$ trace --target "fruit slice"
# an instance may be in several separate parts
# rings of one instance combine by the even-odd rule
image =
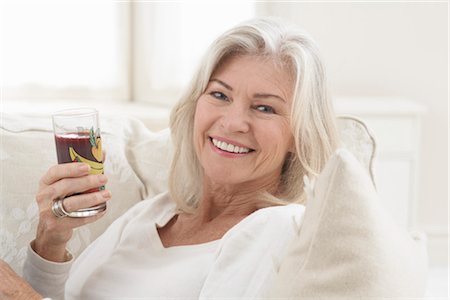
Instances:
[[[74,147],[69,147],[69,153],[72,161],[76,161],[85,163],[89,165],[91,167],[90,174],[103,174],[103,164],[98,162],[93,161],[85,158],[78,154],[73,148]]]

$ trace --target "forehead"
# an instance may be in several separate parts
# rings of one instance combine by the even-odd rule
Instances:
[[[293,77],[289,69],[286,64],[281,62],[278,58],[271,57],[251,55],[230,56],[223,60],[213,73],[211,78],[218,78],[225,81],[232,87],[238,88],[244,86],[247,88],[258,89],[254,92],[279,92],[286,100],[291,98],[293,93]]]

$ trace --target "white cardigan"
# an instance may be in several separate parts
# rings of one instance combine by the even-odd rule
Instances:
[[[294,236],[294,218],[297,227],[303,218],[304,206],[297,204],[264,208],[253,213],[234,226],[219,240],[197,245],[179,246],[165,248],[162,244],[155,226],[164,226],[175,214],[175,206],[166,192],[151,199],[138,203],[117,220],[74,261],[59,263],[50,262],[40,257],[29,246],[27,259],[24,266],[24,278],[43,296],[55,299],[79,299],[88,300],[136,298],[142,299],[161,298],[205,299],[216,298],[259,298],[264,296],[273,280],[288,244]]]

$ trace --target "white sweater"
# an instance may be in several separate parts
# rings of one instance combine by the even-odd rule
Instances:
[[[175,214],[175,206],[166,192],[151,199],[140,202],[118,219],[74,261],[63,263],[50,262],[40,257],[29,247],[27,259],[24,266],[24,278],[43,296],[55,299],[87,299],[144,299],[167,298],[198,299],[223,298],[260,298],[264,296],[274,277],[288,244],[293,237],[295,228],[293,220],[300,225],[304,210],[304,206],[296,204],[261,209],[248,216],[232,228],[219,240],[197,245],[177,246],[164,248],[155,227],[165,225]]]

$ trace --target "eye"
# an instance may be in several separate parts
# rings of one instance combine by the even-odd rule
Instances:
[[[274,114],[275,112],[275,111],[271,106],[263,105],[259,105],[255,107],[256,109],[257,110],[264,113],[269,114]]]
[[[211,96],[215,98],[220,100],[227,101],[228,99],[228,97],[224,94],[220,92],[218,92],[214,91],[210,93]]]

